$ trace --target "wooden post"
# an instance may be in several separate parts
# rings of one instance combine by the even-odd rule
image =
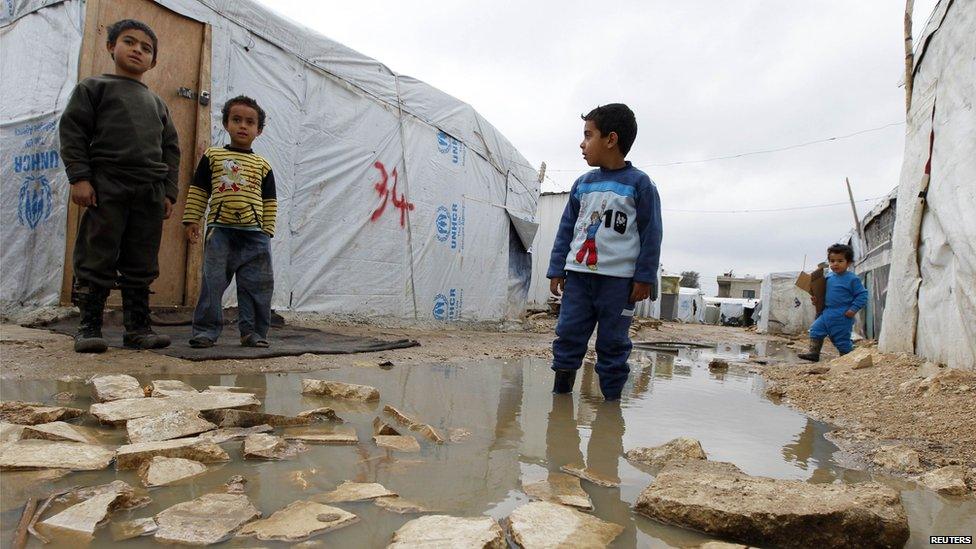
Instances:
[[[906,105],[906,118],[910,113],[913,90],[914,56],[913,51],[912,20],[914,0],[906,0],[906,4],[904,18],[904,39],[905,61],[905,83]]]
[[[846,183],[853,214],[857,235],[861,243],[862,255],[868,251],[865,236],[856,208],[849,179],[850,178],[845,178]]]
[[[203,254],[203,239],[205,232],[201,235],[201,241],[195,244],[188,242],[186,250],[186,267],[184,291],[182,302],[184,306],[192,307],[196,305],[202,282]],[[208,24],[204,26],[203,44],[200,51],[199,66],[199,73],[197,82],[198,94],[205,91],[211,93],[211,102],[213,98],[211,76],[212,26]],[[211,144],[211,104],[204,105],[197,103],[194,160],[199,159]],[[205,228],[205,221],[201,221],[201,227]],[[185,193],[180,198],[185,201]],[[186,192],[189,190],[187,185]]]
[[[546,162],[542,162],[538,173],[538,181],[541,187],[542,184],[544,180],[546,171]]]

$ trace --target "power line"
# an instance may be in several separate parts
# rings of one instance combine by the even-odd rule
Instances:
[[[661,211],[669,212],[692,213],[717,214],[759,213],[780,212],[812,209],[832,207],[844,205],[848,205],[849,201],[824,204],[780,208],[764,209],[750,209],[728,210],[703,210],[681,209],[671,209],[665,208]],[[876,197],[863,199],[854,202],[869,202],[879,200],[888,195],[884,195]]]

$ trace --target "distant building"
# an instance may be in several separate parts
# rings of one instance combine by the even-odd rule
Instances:
[[[718,288],[718,293],[717,297],[741,298],[750,299],[758,299],[760,292],[762,280],[749,275],[742,277],[735,277],[731,272],[716,277]]]

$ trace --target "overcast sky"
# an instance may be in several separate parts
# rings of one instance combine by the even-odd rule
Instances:
[[[700,211],[773,209],[846,202],[845,176],[851,179],[856,200],[883,196],[898,184],[905,126],[897,125],[849,138],[780,152],[719,161],[662,166],[657,165],[782,147],[904,122],[903,2],[894,0],[793,2],[723,1],[672,2],[658,1],[579,2],[569,1],[429,1],[393,2],[370,0],[342,3],[294,0],[262,0],[273,9],[383,63],[399,73],[412,75],[471,104],[506,136],[534,166],[545,160],[550,170],[542,191],[566,190],[586,168],[578,147],[582,132],[581,114],[600,104],[625,101],[636,113],[640,132],[628,158],[656,181],[665,211],[662,263],[667,271],[697,270],[707,293],[715,294],[715,276],[731,269],[742,275],[801,269],[806,254],[807,269],[825,255],[825,248],[852,228],[850,205],[767,213],[704,213]],[[915,35],[920,34],[936,0],[915,1]],[[862,217],[874,201],[857,203]]]

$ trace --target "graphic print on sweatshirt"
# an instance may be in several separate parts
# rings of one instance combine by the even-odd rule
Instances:
[[[566,266],[568,270],[585,272],[589,271],[612,276],[632,276],[634,271],[634,261],[640,250],[640,240],[635,222],[636,214],[635,187],[613,181],[597,181],[578,185],[575,192],[580,203],[579,214]]]

